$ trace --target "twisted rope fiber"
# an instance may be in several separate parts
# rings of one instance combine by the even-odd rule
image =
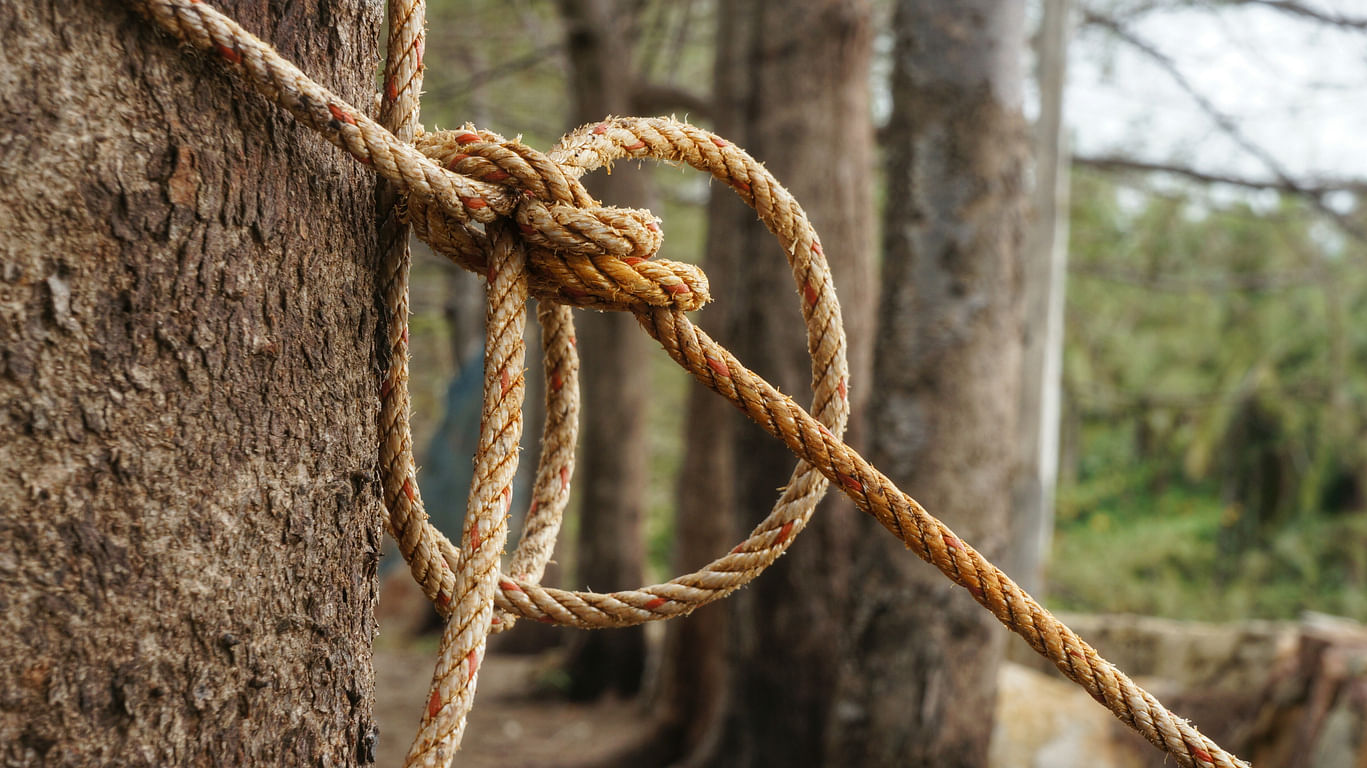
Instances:
[[[611,277],[612,262],[646,258],[637,248],[650,240],[638,231],[609,237],[615,209],[580,209],[565,201],[555,173],[526,161],[543,182],[540,199],[533,185],[499,186],[507,179],[486,170],[484,182],[444,169],[314,83],[234,23],[196,0],[131,0],[169,32],[238,66],[260,91],[408,193],[409,218],[421,235],[425,222],[432,237],[455,245],[442,249],[462,264],[490,263],[491,333],[500,303],[540,280],[538,296],[569,305],[629,309],[675,360],[711,389],[724,395],[802,458],[794,477],[823,475],[805,484],[814,491],[830,480],[923,558],[941,570],[1121,719],[1184,765],[1246,766],[1158,703],[838,438],[846,386],[842,359],[823,369],[817,359],[844,347],[836,310],[823,309],[834,297],[818,242],[793,199],[748,155],[707,132],[667,119],[617,119],[575,131],[546,158],[562,167],[565,180],[622,157],[648,157],[693,165],[725,181],[753,206],[788,250],[809,322],[809,348],[813,354],[817,412],[836,423],[828,427],[751,372],[685,318],[686,303],[632,291]],[[484,641],[477,624],[493,618],[482,606],[483,585],[497,581],[499,608],[544,620],[586,626],[621,625],[688,612],[696,593],[725,580],[701,576],[737,573],[720,569],[698,571],[698,585],[675,582],[611,595],[561,592],[495,574],[503,519],[500,515],[484,536],[467,524],[465,553],[440,537],[439,566],[467,569],[476,587],[459,595],[472,609],[454,611],[445,635],[434,690],[468,705]],[[521,366],[521,351],[486,360],[486,411],[504,418],[482,431],[481,444],[506,454],[492,462],[487,480],[478,479],[471,491],[471,507],[506,509],[507,493],[497,492],[492,506],[485,490],[503,485],[516,455],[516,440],[507,440],[521,424],[511,405],[521,391],[509,378],[510,366]],[[544,275],[524,276],[520,260],[534,265],[537,249],[568,251],[585,258],[580,262],[560,261],[575,275],[592,275],[586,296]],[[783,551],[806,518],[792,517],[776,530],[765,526],[781,512],[779,506],[733,554],[757,554],[746,546]],[[489,135],[453,136],[456,144],[497,143],[512,154],[496,156],[490,147],[464,153],[513,178],[511,156],[537,159],[533,151],[515,149]],[[705,283],[689,282],[674,271],[665,295],[695,294],[687,303],[705,301]],[[446,652],[467,634],[475,646],[462,671]],[[529,247],[525,257],[506,226],[492,224],[498,216],[513,218]],[[443,761],[459,739],[459,726],[436,733]],[[649,213],[629,212],[619,218],[624,225],[651,231]],[[481,263],[473,249],[487,246],[491,256]],[[469,158],[447,159],[461,169]],[[838,378],[832,392],[830,367]]]

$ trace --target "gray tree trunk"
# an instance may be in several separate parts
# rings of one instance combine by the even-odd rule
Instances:
[[[850,340],[852,404],[857,412],[868,389],[873,302],[872,131],[868,84],[872,45],[872,13],[870,3],[802,0],[782,3],[745,2],[728,5],[720,15],[716,61],[716,130],[766,163],[809,213],[830,258]],[[836,690],[847,594],[852,507],[834,493],[787,555],[749,587],[730,598],[728,644],[725,651],[725,694],[716,702],[719,680],[700,680],[690,695],[705,703],[696,710],[715,726],[693,754],[692,763],[724,766],[821,765],[824,759],[826,723]],[[811,373],[796,291],[780,248],[751,211],[725,190],[716,187],[710,204],[707,264],[714,286],[730,285],[720,300],[729,302],[720,337],[745,363],[800,400],[809,400]],[[726,455],[733,457],[735,530],[749,530],[768,513],[795,463],[791,453],[755,425],[736,423]],[[721,415],[714,406],[709,413],[693,412],[709,419]],[[705,429],[695,429],[695,439],[708,440]],[[702,314],[702,324],[710,326],[709,309]]]
[[[642,529],[648,468],[646,410],[649,381],[648,355],[653,345],[628,313],[576,313],[582,363],[583,420],[580,458],[575,481],[579,490],[576,580],[579,586],[598,591],[638,587],[644,579],[644,548]],[[565,20],[573,99],[573,122],[578,125],[616,114],[632,114],[633,70],[629,29],[636,12],[635,4],[621,0],[562,0],[560,7]],[[645,665],[645,630],[640,626],[609,631],[579,632],[572,637],[568,666],[571,698],[589,699],[608,691],[631,695],[640,689]],[[639,208],[649,207],[647,176],[624,163],[610,175],[601,172],[585,180],[592,192],[609,204]]]
[[[893,108],[887,146],[887,199],[877,355],[870,416],[873,463],[991,559],[1006,552],[1021,360],[1021,259],[1023,235],[1023,168],[1028,146],[1021,110],[1022,4],[1009,0],[930,3],[901,0],[894,8]],[[997,670],[1006,634],[988,612],[871,522],[864,520],[855,565],[848,684],[839,706],[836,741],[843,764],[866,766],[983,766],[992,725]]]
[[[381,535],[376,456],[377,395],[374,176],[236,83],[212,56],[189,55],[117,1],[22,0],[0,4],[0,254],[0,660],[0,763],[8,765],[354,765],[371,762],[375,569]],[[354,0],[303,4],[223,2],[225,9],[355,104],[369,105],[377,59],[379,6]]]
[[[1063,316],[1068,238],[1069,161],[1063,122],[1063,103],[1072,0],[1043,0],[1044,11],[1035,40],[1040,112],[1033,134],[1035,182],[1031,195],[1032,211],[1026,250],[1024,343],[1019,430],[1020,461],[1013,491],[1013,550],[1008,569],[1020,585],[1037,598],[1042,598],[1045,562],[1052,536],[1055,494],[1058,474],[1064,320]]]

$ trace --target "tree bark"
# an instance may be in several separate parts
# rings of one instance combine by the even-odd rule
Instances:
[[[646,436],[646,396],[649,391],[648,355],[652,345],[628,313],[577,313],[582,361],[583,423],[580,461],[576,479],[580,491],[576,568],[578,584],[598,592],[641,586],[644,576],[644,546],[642,530],[649,457]],[[632,114],[632,51],[630,30],[636,13],[635,3],[619,0],[562,0],[560,7],[565,20],[573,102],[573,122],[580,125],[614,114]],[[645,630],[640,626],[603,632],[578,631],[572,639],[567,667],[571,699],[585,700],[609,691],[629,695],[640,690],[645,663]],[[598,174],[585,180],[592,192],[609,204],[640,208],[649,207],[647,177],[639,170],[623,164],[610,175]]]
[[[893,110],[889,132],[880,329],[870,416],[873,463],[991,559],[1006,549],[1021,361],[1021,251],[1023,236],[1023,162],[1028,148],[1021,110],[1022,5],[1008,0],[929,3],[901,0],[894,8]],[[848,684],[839,706],[838,752],[846,764],[866,766],[982,766],[992,726],[997,669],[1006,636],[989,613],[866,519],[857,554]]]
[[[818,230],[833,269],[851,345],[852,406],[858,413],[864,392],[858,382],[868,378],[873,307],[872,130],[867,82],[873,41],[870,3],[803,0],[795,2],[734,4],[720,14],[715,69],[716,129],[763,161],[800,201]],[[730,598],[728,645],[711,652],[726,654],[725,694],[716,702],[717,681],[697,676],[694,690],[678,693],[711,703],[695,709],[715,726],[696,749],[690,763],[724,766],[819,765],[824,759],[826,723],[836,687],[848,573],[852,507],[835,494],[820,509],[792,550],[749,587]],[[797,296],[780,248],[751,211],[724,190],[716,189],[709,206],[708,265],[714,287],[730,284],[724,330],[718,335],[746,364],[797,398],[810,391],[810,366]],[[733,430],[728,455],[737,459],[732,469],[735,529],[748,530],[766,515],[795,464],[791,453],[748,421]]]
[[[381,520],[376,465],[376,265],[374,177],[237,83],[213,57],[189,55],[118,1],[21,0],[0,5],[0,109],[6,115],[0,150],[0,500],[0,659],[0,762],[9,765],[357,765],[373,760],[371,644]],[[356,0],[291,4],[223,2],[225,9],[353,102],[368,106],[377,59],[378,6]]]

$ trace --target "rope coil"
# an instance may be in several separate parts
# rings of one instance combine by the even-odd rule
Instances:
[[[389,181],[379,195],[390,366],[381,388],[381,465],[388,527],[421,587],[447,619],[428,705],[406,764],[445,766],[460,743],[488,633],[509,627],[518,616],[580,627],[622,626],[685,614],[746,584],[782,554],[802,529],[830,482],[997,617],[1128,725],[1185,766],[1246,766],[1135,684],[840,439],[848,413],[844,333],[828,267],[818,239],[797,201],[751,156],[710,132],[667,118],[614,118],[570,132],[547,154],[474,128],[424,134],[416,122],[423,49],[421,0],[390,1],[390,39],[381,114],[391,132],[304,75],[275,51],[200,0],[128,0],[164,30],[193,46],[218,55],[264,95]],[[772,513],[734,549],[698,571],[658,585],[606,594],[549,589],[536,584],[550,555],[568,493],[578,403],[571,306],[630,311],[675,361],[787,445],[800,461]],[[658,223],[650,212],[599,206],[577,180],[585,173],[628,157],[687,164],[725,183],[753,208],[785,248],[800,297],[813,364],[814,416],[746,368],[683,314],[708,302],[706,277],[695,267],[652,258],[662,240]],[[435,249],[489,281],[484,422],[460,549],[429,524],[422,507],[412,460],[407,383],[407,224]],[[529,294],[541,300],[540,318],[546,331],[548,413],[532,508],[506,577],[499,572],[521,425],[524,304]]]

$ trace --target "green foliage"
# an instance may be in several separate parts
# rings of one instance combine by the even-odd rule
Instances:
[[[1065,361],[1065,458],[1051,589],[1061,605],[1092,610],[1128,610],[1194,617],[1285,616],[1305,607],[1364,615],[1366,531],[1362,513],[1367,460],[1359,435],[1367,416],[1367,389],[1361,376],[1367,310],[1367,282],[1359,275],[1363,244],[1319,230],[1315,211],[1297,199],[1223,201],[1184,189],[1159,193],[1122,186],[1106,176],[1076,174]]]

